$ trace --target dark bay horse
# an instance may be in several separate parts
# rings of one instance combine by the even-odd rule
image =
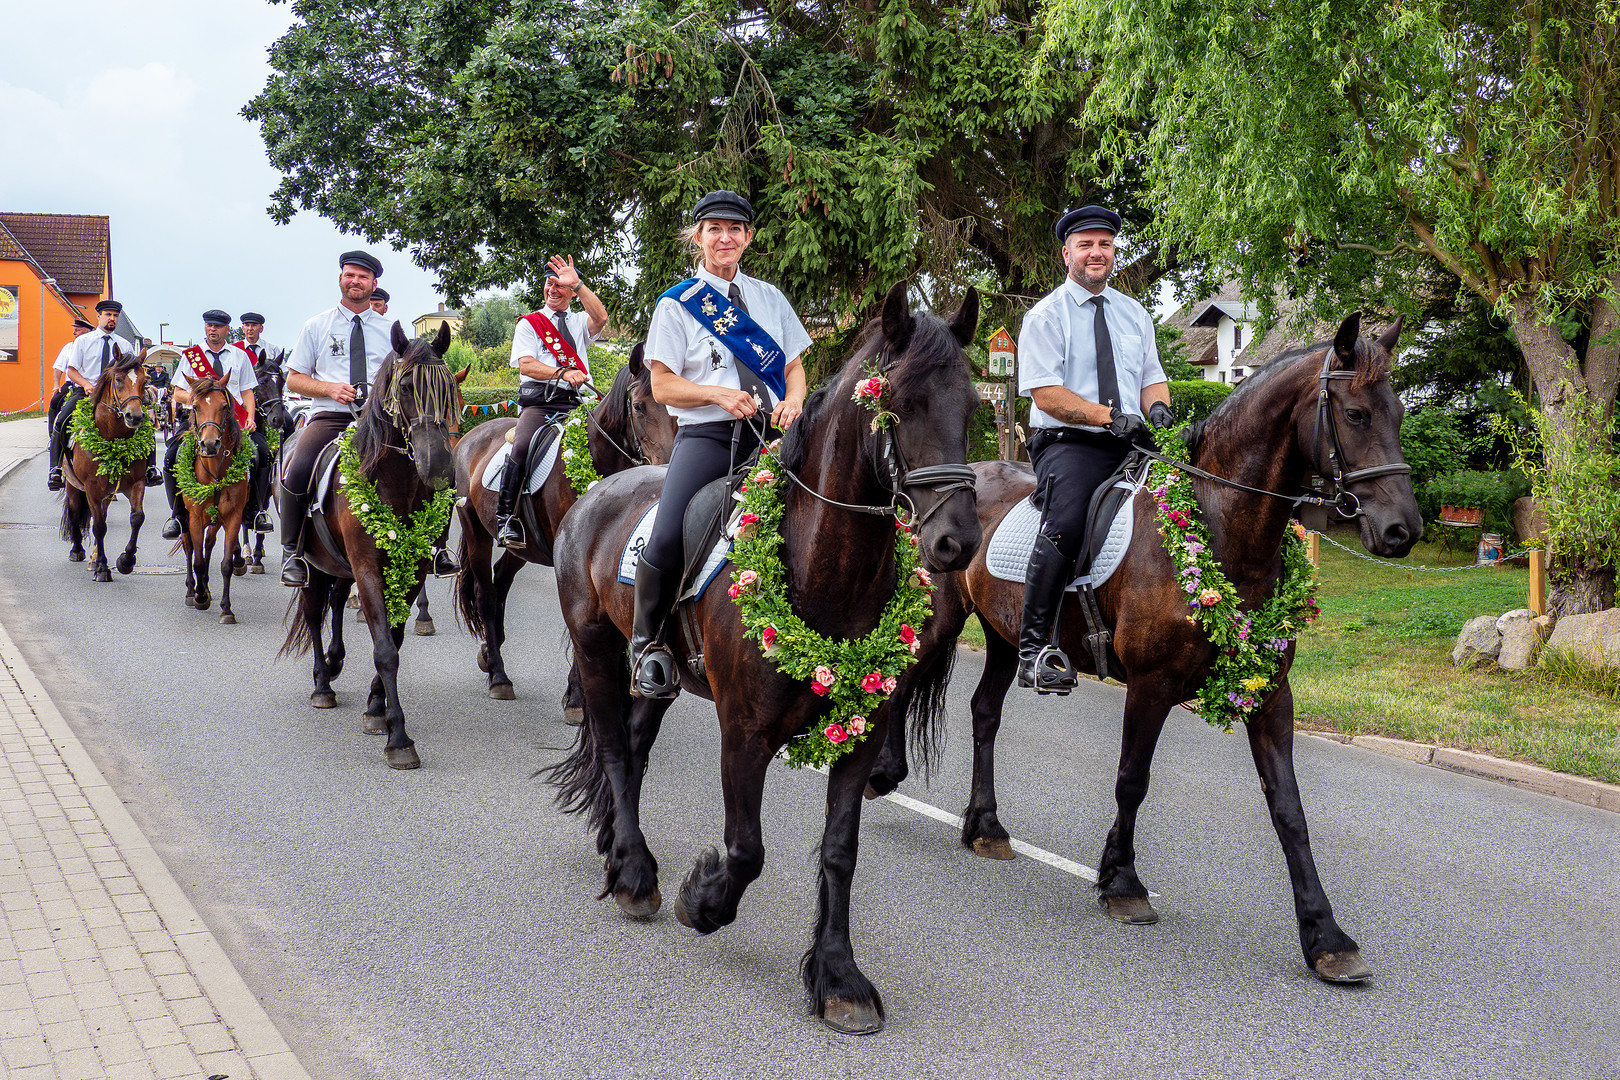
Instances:
[[[116,563],[119,573],[128,575],[135,566],[138,536],[145,519],[143,506],[148,453],[134,455],[120,473],[111,477],[101,474],[102,464],[83,443],[76,445],[66,459],[62,534],[70,543],[70,561],[85,561],[84,528],[89,522],[95,550],[90,568],[97,583],[112,581],[104,546],[108,507],[117,494],[124,494],[131,505],[129,541]],[[139,357],[125,353],[115,344],[112,359],[85,400],[92,402],[95,433],[119,448],[125,447],[147,418],[145,404],[146,370]],[[71,416],[63,421],[72,424]]]
[[[814,631],[835,639],[859,638],[873,630],[896,587],[892,505],[905,500],[918,512],[921,559],[931,571],[965,567],[979,546],[980,530],[965,466],[968,421],[979,403],[963,348],[977,327],[978,295],[971,288],[950,321],[908,309],[903,281],[889,291],[882,312],[840,374],[814,394],[782,443],[781,465],[821,497],[783,483],[782,555],[792,607]],[[580,500],[563,521],[556,552],[558,589],[584,687],[586,718],[571,756],[548,771],[565,809],[587,813],[605,861],[605,888],[632,917],[649,917],[661,904],[655,861],[638,821],[642,774],[669,700],[631,698],[626,643],[633,616],[632,587],[618,582],[619,560],[635,524],[662,489],[663,469],[642,467],[605,479]],[[700,643],[672,630],[669,639],[685,686],[715,702],[720,720],[721,776],[726,808],[724,856],[713,850],[700,857],[680,890],[675,912],[681,923],[707,934],[733,921],[745,889],[761,872],[764,853],[759,810],[769,761],[792,737],[818,725],[827,702],[764,656],[723,587],[711,588],[692,613]],[[868,719],[875,734],[854,744],[829,770],[826,824],[820,855],[818,918],[813,941],[803,960],[802,975],[813,1010],[831,1027],[850,1034],[879,1030],[884,1016],[880,995],[855,964],[849,930],[851,882],[857,853],[862,791],[882,738],[886,705]],[[891,380],[887,406],[895,418],[890,435],[873,430],[873,412],[851,398],[855,387],[876,364]],[[690,662],[700,648],[706,665],[701,673]]]
[[[306,548],[311,580],[288,607],[299,610],[279,655],[298,655],[313,648],[315,688],[310,701],[317,709],[336,706],[330,682],[342,670],[341,611],[352,583],[358,587],[363,615],[371,632],[376,673],[369,688],[363,730],[370,734],[388,734],[384,760],[395,769],[419,768],[420,758],[407,732],[396,683],[404,626],[391,626],[384,594],[384,566],[388,560],[353,512],[342,486],[334,481],[320,507],[337,547],[331,551],[314,535]],[[432,342],[408,339],[397,321],[393,329],[393,351],[383,362],[371,392],[351,433],[362,471],[381,499],[403,523],[454,482],[450,431],[459,421],[459,391],[442,357],[449,344],[449,330],[443,326]],[[417,561],[406,604],[418,595],[431,562],[425,557]],[[323,653],[320,632],[328,612],[332,614],[334,646]]]
[[[250,500],[250,478],[245,476],[199,502],[182,492],[178,510],[184,521],[180,542],[188,556],[186,604],[202,612],[211,606],[207,572],[216,541],[223,532],[225,543],[221,558],[221,623],[236,624],[230,598],[232,570],[238,555],[239,530]],[[252,445],[236,419],[231,396],[225,385],[209,377],[192,384],[189,436],[195,449],[193,476],[200,485],[220,484],[225,477],[245,440],[251,454]]]
[[[526,562],[550,566],[558,524],[579,498],[560,461],[541,487],[530,499],[541,530],[539,545],[532,536],[522,551],[503,549],[492,565],[498,491],[484,488],[482,478],[487,462],[501,447],[518,421],[506,419],[483,423],[458,445],[456,453],[458,512],[462,525],[457,592],[460,615],[471,633],[483,640],[478,657],[479,668],[488,674],[489,697],[508,701],[516,697],[503,663],[506,599],[516,574]],[[661,465],[668,462],[677,426],[666,408],[652,398],[650,368],[643,363],[643,345],[638,343],[587,422],[590,456],[598,474],[606,477],[642,464]],[[577,695],[577,668],[570,673],[570,697]],[[575,700],[564,704],[578,710],[582,702]]]
[[[1332,451],[1345,475],[1343,506],[1355,506],[1362,544],[1377,556],[1405,556],[1423,529],[1398,437],[1403,410],[1387,379],[1400,322],[1373,342],[1359,338],[1360,314],[1345,319],[1333,340],[1282,354],[1244,382],[1207,420],[1189,430],[1190,464],[1211,474],[1287,498],[1276,498],[1192,477],[1211,545],[1247,611],[1263,602],[1281,576],[1283,539],[1292,514],[1291,500],[1311,472],[1333,475]],[[1216,648],[1188,618],[1186,600],[1159,535],[1152,493],[1144,489],[1135,500],[1134,541],[1123,563],[1096,594],[1104,618],[1113,628],[1113,675],[1127,684],[1114,822],[1099,865],[1100,903],[1121,923],[1151,923],[1158,919],[1135,867],[1134,833],[1156,743],[1171,707],[1194,697],[1210,671]],[[976,612],[986,631],[985,671],[972,698],[974,759],[970,804],[964,814],[962,842],[987,857],[1012,858],[1008,834],[999,821],[993,775],[994,747],[1004,699],[1015,678],[1024,586],[991,576],[982,552],[964,572],[941,578],[915,679],[948,662],[967,616]],[[1286,676],[1295,652],[1290,642],[1274,689],[1246,724],[1252,754],[1289,869],[1304,956],[1315,974],[1329,982],[1358,982],[1370,974],[1354,940],[1339,927],[1316,871],[1292,760],[1294,704]],[[1029,467],[993,461],[977,465],[980,518],[988,543],[1007,512],[1035,488]],[[884,754],[872,772],[869,796],[887,794],[906,776],[904,724],[891,724]],[[1095,673],[1079,603],[1064,604],[1060,644],[1080,669]],[[892,707],[902,713],[911,690],[903,679]],[[1317,410],[1322,392],[1328,394],[1329,424],[1321,424]]]

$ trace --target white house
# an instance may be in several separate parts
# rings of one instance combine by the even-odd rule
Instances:
[[[1213,328],[1215,332],[1214,350],[1208,350],[1194,362],[1203,365],[1205,381],[1235,384],[1253,372],[1253,367],[1242,363],[1244,349],[1255,341],[1254,326],[1259,313],[1257,304],[1224,299],[1215,299],[1208,301],[1188,325],[1197,328]]]

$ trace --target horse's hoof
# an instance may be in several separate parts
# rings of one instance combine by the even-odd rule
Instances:
[[[82,562],[86,560],[86,552],[81,549],[70,549],[68,557],[70,562]]]
[[[388,729],[386,715],[378,715],[366,714],[363,718],[362,732],[369,735],[387,734]]]
[[[94,581],[101,583],[110,583],[112,579],[111,571],[107,567],[103,566],[97,568],[94,572]]]
[[[650,896],[639,900],[632,898],[628,892],[621,891],[615,892],[614,897],[618,905],[625,914],[633,919],[646,920],[655,916],[661,907],[661,893],[656,887]]]
[[[245,564],[240,562],[233,564],[232,573],[236,576],[244,576],[247,572],[247,568]]]
[[[236,625],[237,621],[233,613],[226,612],[222,612],[220,619],[221,623],[225,625]]]
[[[1009,839],[1004,838],[996,839],[980,837],[974,839],[971,846],[974,853],[981,857],[998,860],[1009,861],[1015,859],[1015,854]]]
[[[680,924],[690,929],[697,930],[686,908],[684,896],[678,892],[674,904],[674,913],[677,920]]]
[[[585,713],[583,708],[577,707],[569,707],[564,709],[563,716],[565,723],[570,726],[577,727],[583,726],[585,722]]]
[[[131,554],[125,553],[118,558],[116,562],[116,566],[120,574],[127,575],[131,573],[135,565],[135,556]]]
[[[830,1028],[843,1034],[856,1035],[873,1034],[883,1029],[884,1021],[877,1009],[868,1003],[859,1003],[837,998],[829,998],[825,1003],[821,1016],[822,1022]]]
[[[406,770],[420,768],[421,761],[413,745],[396,749],[385,749],[385,759],[390,768],[398,770]]]
[[[337,704],[335,693],[331,691],[314,691],[311,696],[310,702],[313,707],[319,709],[328,709],[335,708]]]
[[[248,572],[254,574],[262,574],[266,572],[262,563],[255,562],[248,567]]]
[[[1146,925],[1156,923],[1160,918],[1146,897],[1112,896],[1099,897],[1099,904],[1106,910],[1110,917],[1119,922],[1134,925]]]
[[[1358,951],[1353,950],[1348,952],[1330,952],[1319,955],[1312,964],[1314,973],[1325,982],[1341,984],[1353,984],[1362,982],[1371,977],[1371,969],[1365,962]]]
[[[481,671],[487,675],[490,671],[490,662],[487,647],[487,645],[480,645],[477,657],[477,662]]]
[[[512,683],[507,682],[493,683],[489,686],[488,694],[490,698],[498,700],[515,700],[515,691]]]
[[[195,605],[196,609],[200,611],[205,611],[210,609],[212,600],[210,595],[198,596]]]
[[[187,594],[184,601],[185,606],[189,608],[196,608],[195,600],[193,594]]]
[[[418,636],[434,636],[436,632],[435,623],[430,619],[418,619],[413,626],[414,633]]]

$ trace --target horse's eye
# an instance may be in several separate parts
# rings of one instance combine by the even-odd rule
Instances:
[[[897,404],[897,408],[899,412],[907,414],[913,412],[913,403],[912,399],[908,397],[904,397],[899,400]]]
[[[1354,408],[1347,408],[1345,413],[1347,420],[1353,424],[1360,425],[1365,425],[1368,421],[1368,416],[1364,411]]]
[[[636,402],[633,407],[636,413],[644,415],[647,411],[646,405],[640,402]]]

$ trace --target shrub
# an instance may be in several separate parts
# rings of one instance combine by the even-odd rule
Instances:
[[[1412,410],[1403,418],[1400,436],[1402,451],[1406,461],[1412,468],[1412,483],[1417,485],[1463,469],[1468,464],[1467,444],[1458,425],[1456,415],[1450,410],[1435,405]]]
[[[1175,420],[1179,422],[1196,422],[1205,418],[1232,392],[1233,387],[1226,384],[1201,380],[1173,381],[1168,384],[1170,393],[1170,407]]]
[[[1579,564],[1592,571],[1613,573],[1620,565],[1620,451],[1616,446],[1617,415],[1604,416],[1604,407],[1583,390],[1564,408],[1563,428],[1539,408],[1527,412],[1534,430],[1523,432],[1505,418],[1498,424],[1498,432],[1509,441],[1519,465],[1529,474],[1535,497],[1548,518],[1547,541],[1559,564]]]
[[[1530,493],[1530,482],[1520,471],[1488,472],[1460,470],[1435,478],[1415,488],[1421,512],[1427,521],[1438,520],[1442,506],[1477,508],[1483,511],[1482,530],[1512,535],[1511,511],[1514,501]]]

